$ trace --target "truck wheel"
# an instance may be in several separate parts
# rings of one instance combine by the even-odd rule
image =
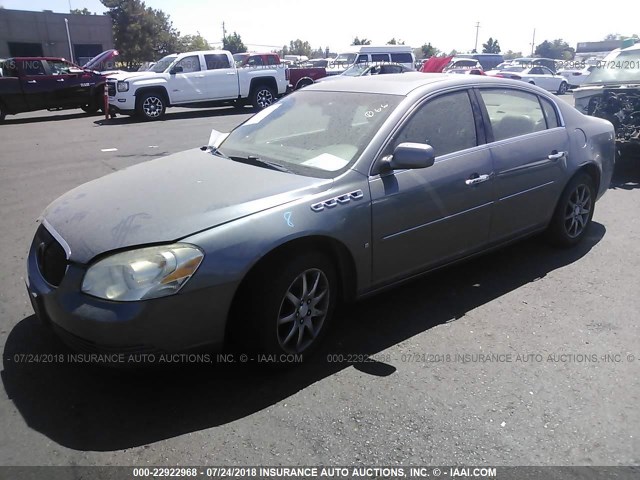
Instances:
[[[82,106],[81,107],[82,110],[86,113],[92,115],[92,114],[96,114],[98,110],[98,108],[96,104],[92,102],[92,103]]]
[[[273,89],[266,85],[260,85],[255,87],[251,94],[251,103],[256,109],[261,110],[273,104],[276,100],[276,95]]]
[[[296,90],[303,88],[310,85],[314,83],[313,80],[308,79],[304,79],[304,80],[299,81],[295,89]]]
[[[142,95],[138,101],[136,110],[138,115],[143,119],[149,121],[157,120],[164,116],[166,108],[166,102],[164,97],[162,94],[155,92],[150,92]]]

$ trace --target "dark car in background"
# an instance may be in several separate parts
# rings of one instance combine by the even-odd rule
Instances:
[[[84,69],[62,58],[48,57],[15,57],[4,60],[0,80],[0,121],[4,119],[5,115],[38,110],[58,110],[70,108],[80,108],[89,113],[95,113],[102,104],[102,98],[106,77],[96,72]]]
[[[225,344],[229,339],[273,355],[306,354],[314,349],[326,331],[338,301],[359,299],[424,273],[539,232],[561,246],[574,246],[586,236],[597,200],[606,192],[613,172],[614,151],[613,128],[609,122],[584,115],[539,87],[511,80],[467,75],[410,74],[380,75],[314,84],[279,100],[226,135],[213,135],[208,148],[198,148],[136,165],[75,188],[46,207],[28,255],[27,287],[35,312],[72,346],[85,351],[140,353],[184,350]]]

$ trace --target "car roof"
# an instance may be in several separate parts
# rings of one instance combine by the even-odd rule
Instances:
[[[355,92],[368,93],[387,94],[403,96],[407,96],[413,91],[422,87],[433,86],[443,87],[485,84],[505,85],[504,79],[481,76],[454,75],[414,72],[408,72],[401,74],[393,74],[346,78],[342,81],[336,82],[321,82],[305,87],[304,91],[313,91]]]

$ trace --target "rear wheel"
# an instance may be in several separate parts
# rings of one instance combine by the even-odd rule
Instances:
[[[145,120],[149,121],[158,120],[164,116],[166,109],[166,101],[163,95],[157,92],[150,92],[142,95],[138,101],[136,109],[138,116]]]
[[[251,103],[256,109],[261,110],[273,104],[276,100],[276,95],[274,90],[270,87],[266,85],[260,85],[255,87],[251,94]]]
[[[560,246],[573,246],[580,242],[585,235],[591,222],[594,212],[596,192],[593,178],[585,173],[580,173],[573,177],[563,192],[557,206],[547,232],[548,238],[554,243]]]
[[[561,83],[557,92],[558,95],[562,95],[566,93],[568,89],[568,85],[566,81],[561,82]]]

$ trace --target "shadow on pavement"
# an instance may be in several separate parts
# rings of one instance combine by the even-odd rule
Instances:
[[[16,117],[12,115],[6,117],[3,123],[3,125],[41,123],[51,121],[61,121],[81,118],[85,118],[89,119],[101,114],[97,113],[95,114],[89,114],[82,111],[72,110],[62,110],[58,114],[39,117],[20,118],[20,114]]]
[[[18,361],[20,355],[69,354],[68,350],[32,315],[20,321],[10,333],[5,346],[1,376],[7,393],[29,426],[65,447],[85,451],[111,451],[144,445],[180,435],[229,423],[262,410],[349,366],[372,375],[389,376],[395,372],[395,366],[379,362],[337,363],[327,361],[328,354],[359,355],[374,354],[438,325],[461,318],[468,312],[582,258],[604,237],[606,229],[602,224],[593,223],[588,235],[580,245],[572,249],[556,249],[535,238],[512,245],[502,250],[432,274],[358,303],[342,307],[315,360],[287,369],[213,365],[121,370],[78,364],[48,364]]]
[[[229,107],[204,107],[196,109],[182,110],[182,111],[174,109],[168,110],[163,119],[157,121],[161,122],[165,121],[185,119],[215,117],[220,116],[243,115],[252,115],[256,111],[252,108],[247,107],[243,108],[236,108],[231,106]],[[135,123],[147,123],[138,117],[118,114],[115,118],[107,120],[102,118],[93,122],[94,124],[102,126],[112,126]]]

